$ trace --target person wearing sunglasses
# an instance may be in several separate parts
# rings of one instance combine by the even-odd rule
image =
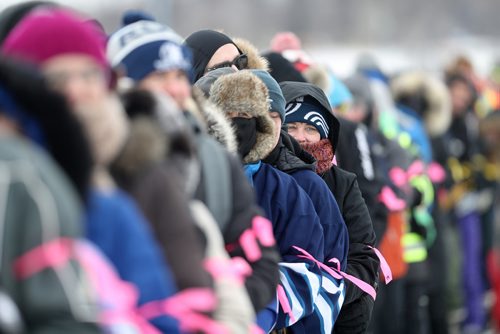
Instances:
[[[246,40],[236,38],[234,39],[218,31],[206,29],[197,31],[186,38],[184,44],[191,49],[193,56],[193,71],[194,73],[193,82],[198,81],[201,77],[210,72],[219,68],[230,67],[235,70],[252,69],[260,69],[267,70],[267,62],[264,58],[260,57],[256,48]]]

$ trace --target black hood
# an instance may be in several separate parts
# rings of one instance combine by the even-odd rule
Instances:
[[[309,96],[314,99],[323,107],[325,112],[324,115],[330,129],[329,135],[328,137],[333,147],[334,155],[336,150],[338,142],[340,128],[340,124],[337,118],[333,114],[328,99],[321,88],[309,83],[289,81],[280,82],[280,86],[287,104],[300,97]]]

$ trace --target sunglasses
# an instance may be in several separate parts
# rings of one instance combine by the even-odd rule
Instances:
[[[220,68],[231,67],[234,65],[238,70],[242,70],[247,68],[248,64],[248,56],[245,54],[241,54],[235,58],[231,61],[227,61],[217,64],[216,65],[212,67],[207,69],[206,72],[209,72]]]

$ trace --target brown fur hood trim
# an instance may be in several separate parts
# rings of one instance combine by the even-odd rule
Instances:
[[[272,120],[269,114],[269,97],[267,89],[264,83],[256,76],[248,71],[241,71],[222,76],[215,81],[210,90],[210,100],[221,109],[224,114],[231,112],[249,113],[253,117],[257,118],[257,141],[253,149],[243,159],[244,163],[254,162],[265,158],[271,152],[275,145],[274,140],[274,128]]]
[[[113,172],[119,171],[120,175],[126,177],[132,177],[137,175],[149,167],[162,161],[166,158],[168,150],[168,138],[162,128],[151,117],[143,116],[137,116],[131,121],[130,128],[130,135],[128,140],[120,155],[115,161],[113,165]]]
[[[324,65],[320,64],[311,64],[307,69],[302,72],[302,74],[308,82],[313,84],[319,87],[327,94],[331,91],[331,82],[328,68]]]
[[[203,126],[204,130],[206,130],[208,134],[214,138],[226,148],[230,153],[237,153],[237,141],[231,124],[220,109],[205,97],[201,91],[195,87],[193,90],[193,97],[187,104],[187,111],[191,112]]]
[[[248,57],[248,69],[259,69],[269,71],[269,64],[266,58],[260,56],[258,49],[250,42],[248,40],[240,38],[233,38],[233,41],[241,52],[246,54]]]
[[[394,99],[397,101],[400,97],[423,93],[423,95],[430,106],[424,112],[423,117],[426,129],[431,138],[441,135],[449,128],[451,121],[451,99],[447,88],[443,82],[429,74],[424,72],[415,71],[403,74],[395,78],[391,83],[391,89]]]

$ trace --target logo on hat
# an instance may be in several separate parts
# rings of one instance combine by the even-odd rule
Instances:
[[[304,117],[304,119],[309,121],[322,128],[325,134],[326,132],[326,135],[329,131],[329,128],[324,118],[323,117],[319,112],[312,111],[307,113]]]
[[[190,63],[185,58],[182,51],[181,47],[169,42],[165,42],[159,49],[158,59],[154,63],[154,68],[159,71],[164,71],[174,69],[174,68],[185,69],[190,67]]]

